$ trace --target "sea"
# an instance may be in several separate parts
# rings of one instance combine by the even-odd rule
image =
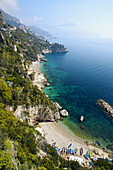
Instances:
[[[51,86],[44,89],[44,91],[52,100],[57,102],[65,109],[69,112],[69,116],[63,120],[63,123],[72,131],[78,136],[91,141],[96,145],[98,138],[101,142],[103,147],[108,147],[109,149],[113,149],[113,121],[106,113],[103,109],[98,106],[97,101],[98,99],[102,99],[109,103],[109,104],[113,106],[113,40],[85,39],[61,39],[56,41],[64,44],[68,51],[67,53],[56,53],[46,54],[45,56],[48,61],[46,66],[42,65],[42,70]],[[84,121],[80,123],[80,116],[84,116]],[[84,126],[84,129],[80,128]],[[52,90],[49,89],[52,88]]]

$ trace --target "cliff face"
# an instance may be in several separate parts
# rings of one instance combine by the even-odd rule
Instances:
[[[45,54],[52,53],[52,50],[48,49],[43,49],[42,52],[42,54]]]
[[[67,49],[62,49],[64,48],[60,49],[58,47],[58,49],[51,51],[54,53],[64,53],[68,52]]]
[[[42,50],[42,54],[55,53],[64,53],[68,52],[66,48],[55,48],[51,47],[51,49],[44,49]]]
[[[6,46],[7,44],[5,39],[1,31],[0,32],[0,42],[4,45]]]
[[[32,29],[34,27],[29,28],[29,27],[21,23],[19,19],[15,17],[8,14],[2,10],[0,9],[5,20],[3,20],[7,22],[7,23],[16,27],[18,27],[22,30],[26,32],[31,34],[32,35],[44,40],[46,40],[47,38],[47,36],[43,34],[44,32],[48,35],[48,40],[51,36],[52,38],[52,35],[48,33],[43,30],[39,29],[40,30],[42,31],[38,32],[40,31],[37,32],[36,30]]]
[[[0,22],[2,22],[2,24],[6,24],[5,20],[2,15],[1,10],[0,12]]]
[[[37,68],[33,71],[34,70],[29,70],[33,72],[31,72],[31,78],[33,79],[32,83],[28,76],[24,67],[25,66],[33,61],[38,58],[39,62],[42,57],[43,57],[42,53],[46,54],[47,53],[52,53],[54,49],[58,49],[58,52],[61,52],[61,50],[65,50],[64,46],[60,44],[57,43],[51,44],[47,41],[44,41],[28,34],[21,30],[17,28],[10,31],[12,27],[8,24],[4,25],[3,26],[4,20],[1,13],[1,24],[3,28],[0,31],[0,37],[2,44],[4,48],[8,47],[9,48],[4,52],[1,46],[1,50],[3,54],[1,66],[6,69],[10,71],[10,75],[8,71],[6,73],[6,77],[8,77],[13,85],[13,86],[10,87],[13,93],[11,97],[12,101],[11,105],[16,107],[17,108],[15,112],[12,110],[17,119],[18,118],[24,120],[29,117],[29,121],[31,125],[33,121],[54,121],[60,118],[60,114],[59,110],[52,102],[52,101],[39,89],[41,85],[42,84],[48,83],[46,81]],[[22,66],[22,62],[20,61],[26,61],[25,65]],[[21,105],[26,105],[29,109],[25,108]],[[11,54],[10,52],[9,54],[7,50],[11,50]],[[12,79],[13,75],[15,75],[15,79]],[[12,58],[14,58],[14,63],[12,62]],[[38,89],[37,84],[40,85]],[[12,44],[16,44],[13,47]],[[6,56],[10,57],[8,58],[4,57]],[[15,70],[15,64],[17,68]],[[30,107],[33,105],[35,107]],[[5,81],[7,82],[7,78]],[[26,53],[27,50],[27,55]],[[38,56],[36,55],[39,54]],[[40,83],[39,81],[40,78]]]
[[[31,30],[32,30],[39,35],[41,35],[45,37],[45,39],[50,39],[57,38],[53,36],[53,35],[46,31],[41,29],[34,25],[35,26],[30,26]]]
[[[60,115],[58,111],[58,109],[56,109],[56,112],[55,112],[48,107],[44,108],[44,106],[42,105],[37,105],[33,107],[29,107],[27,110],[26,107],[22,106],[18,106],[15,112],[14,113],[15,117],[22,120],[25,120],[26,118],[29,119],[29,124],[32,125],[33,125],[33,122],[38,121],[54,121],[60,119]]]

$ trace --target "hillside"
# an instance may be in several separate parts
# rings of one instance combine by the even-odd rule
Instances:
[[[37,130],[35,130],[34,126],[29,124],[29,112],[27,112],[27,109],[32,107],[41,105],[42,106],[39,112],[45,114],[49,114],[49,110],[54,114],[56,113],[57,109],[51,100],[47,98],[43,92],[36,86],[32,84],[30,79],[27,74],[26,66],[33,61],[37,59],[37,54],[42,53],[42,49],[53,47],[46,41],[44,41],[27,33],[6,23],[0,12],[0,14],[0,49],[0,169],[42,169],[46,169],[50,170],[57,169],[62,169],[65,167],[76,167],[81,169],[78,163],[74,162],[70,162],[70,165],[68,165],[68,161],[63,160],[62,158],[58,156],[56,152],[52,146],[48,145],[46,141]],[[25,119],[22,118],[20,119],[15,118],[14,113],[19,106],[23,106],[26,110],[23,114]],[[48,108],[48,111],[45,110]]]
[[[45,139],[35,128],[36,124],[38,126],[39,120],[35,119],[35,126],[33,121],[31,123],[31,118],[28,110],[37,107],[37,111],[41,116],[42,112],[44,117],[45,117],[51,114],[54,118],[54,121],[58,119],[55,116],[58,111],[54,103],[35,85],[33,85],[27,73],[27,66],[33,61],[37,61],[37,54],[41,54],[48,51],[53,52],[66,52],[66,48],[62,45],[56,43],[51,45],[48,41],[45,41],[29,34],[22,30],[14,27],[6,23],[1,13],[0,14],[0,169],[5,170],[5,169],[12,170],[31,170],[29,169],[37,170],[57,170],[55,169],[61,170],[65,169],[70,170],[83,170],[84,168],[80,166],[78,162],[64,160],[63,158],[59,156],[53,146],[48,145]],[[110,165],[107,161],[99,161],[94,164],[100,168],[104,165],[108,170],[113,168],[111,163]],[[25,109],[20,111],[22,113],[20,118],[16,117],[15,113],[20,106]]]
[[[43,36],[47,39],[56,39],[56,37],[46,31],[42,30],[43,29],[36,27],[38,26],[29,26],[31,29],[32,30],[36,33]]]
[[[49,33],[48,32],[36,27],[37,26],[31,26],[29,27],[21,23],[20,20],[15,17],[12,16],[8,14],[1,9],[0,10],[1,11],[4,18],[6,22],[7,23],[16,27],[18,27],[27,32],[28,33],[32,34],[31,35],[35,36],[44,40],[54,38],[56,37],[54,37]]]

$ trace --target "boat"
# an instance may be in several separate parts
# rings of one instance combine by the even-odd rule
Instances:
[[[55,146],[56,144],[56,142],[55,142],[51,145]]]
[[[71,154],[71,149],[69,149],[69,154]]]
[[[84,119],[84,116],[81,116],[80,119],[81,123]]]
[[[75,153],[79,152],[78,151],[77,147],[76,149],[75,147]]]
[[[86,155],[83,156],[87,159],[88,159],[90,158]]]
[[[83,148],[81,148],[80,151],[80,155],[84,154],[83,153]]]
[[[93,152],[91,150],[89,156],[92,157]]]
[[[63,147],[62,150],[62,152],[65,152],[65,147]]]
[[[72,144],[71,142],[70,145],[68,147],[69,149],[72,145]]]
[[[67,149],[66,153],[69,154],[69,149]]]
[[[100,147],[101,145],[101,143],[99,139],[98,138],[97,142]]]
[[[90,150],[88,150],[86,154],[89,158],[90,152]]]

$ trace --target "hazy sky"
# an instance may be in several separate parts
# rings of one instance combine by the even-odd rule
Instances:
[[[113,38],[113,0],[0,0],[0,8],[12,15],[16,16],[17,17],[26,24],[29,25],[38,25],[38,26],[47,30],[50,32],[58,34],[72,35],[80,37],[92,37]]]

